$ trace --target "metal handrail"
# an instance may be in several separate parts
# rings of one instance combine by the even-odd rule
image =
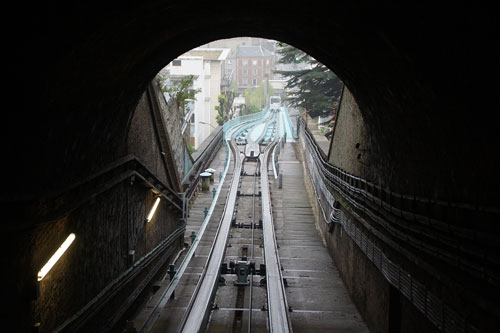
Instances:
[[[222,134],[223,132],[221,127],[217,130],[219,131],[212,139],[205,149],[196,159],[193,163],[189,171],[185,175],[182,181],[182,184],[187,184],[190,178],[193,174],[195,172],[199,174],[202,168],[199,167],[200,164],[206,164],[207,159],[213,158],[213,152],[217,150],[221,143],[222,139]]]
[[[298,139],[298,135],[295,134],[296,131],[293,125],[289,116],[284,118],[288,119],[287,120],[287,124],[288,123],[292,132],[293,136],[294,139]],[[288,112],[288,109],[285,107],[283,107],[284,111]]]

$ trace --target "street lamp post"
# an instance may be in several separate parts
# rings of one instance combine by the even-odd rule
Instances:
[[[214,129],[217,128],[212,125],[208,123],[201,121],[197,122],[200,124],[204,124],[208,125]]]

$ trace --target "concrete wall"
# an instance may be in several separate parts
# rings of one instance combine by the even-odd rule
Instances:
[[[367,179],[375,180],[376,176],[371,167],[370,169],[371,145],[363,118],[359,109],[359,107],[350,91],[345,87],[343,93],[333,136],[330,144],[331,147],[328,158],[330,163],[354,175]],[[355,147],[359,142],[359,148]]]
[[[169,184],[168,178],[163,161],[159,158],[161,154],[157,139],[157,136],[153,127],[153,120],[151,115],[149,102],[145,92],[144,93],[137,107],[131,122],[130,129],[127,140],[128,153],[140,157],[147,167],[155,173],[162,182]]]
[[[181,181],[185,174],[184,161],[187,151],[185,140],[185,136],[181,132],[181,126],[183,119],[183,113],[174,102],[167,105],[165,98],[157,85],[154,83],[154,89],[156,96],[155,96],[159,104],[162,114],[164,124],[167,130],[172,149],[173,156]]]

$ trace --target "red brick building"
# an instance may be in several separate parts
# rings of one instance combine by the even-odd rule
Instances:
[[[236,54],[236,80],[239,89],[244,90],[248,87],[254,87],[258,86],[267,78],[272,81],[274,75],[273,73],[275,61],[275,57],[273,53],[260,46],[255,46],[239,45]]]

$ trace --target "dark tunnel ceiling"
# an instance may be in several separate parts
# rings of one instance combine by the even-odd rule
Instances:
[[[402,181],[410,190],[416,190],[419,179],[429,178],[427,191],[434,186],[440,187],[439,194],[458,200],[495,203],[498,181],[487,178],[498,165],[492,161],[496,124],[485,120],[499,99],[487,82],[498,69],[498,53],[494,48],[496,22],[488,8],[460,3],[446,4],[416,1],[405,5],[377,4],[367,1],[340,1],[327,6],[324,2],[257,1],[249,5],[226,1],[201,3],[190,1],[110,1],[51,4],[25,8],[18,21],[29,33],[10,36],[18,47],[13,48],[16,63],[25,60],[18,66],[11,86],[18,90],[22,87],[24,112],[14,114],[6,135],[9,139],[9,157],[18,162],[11,172],[24,170],[24,176],[4,188],[11,198],[34,198],[65,186],[123,155],[127,126],[136,104],[147,84],[161,68],[178,55],[194,47],[216,39],[243,36],[264,37],[286,42],[302,49],[332,69],[346,84],[357,99],[375,145],[374,151],[387,167],[380,170],[381,178],[393,182]]]

